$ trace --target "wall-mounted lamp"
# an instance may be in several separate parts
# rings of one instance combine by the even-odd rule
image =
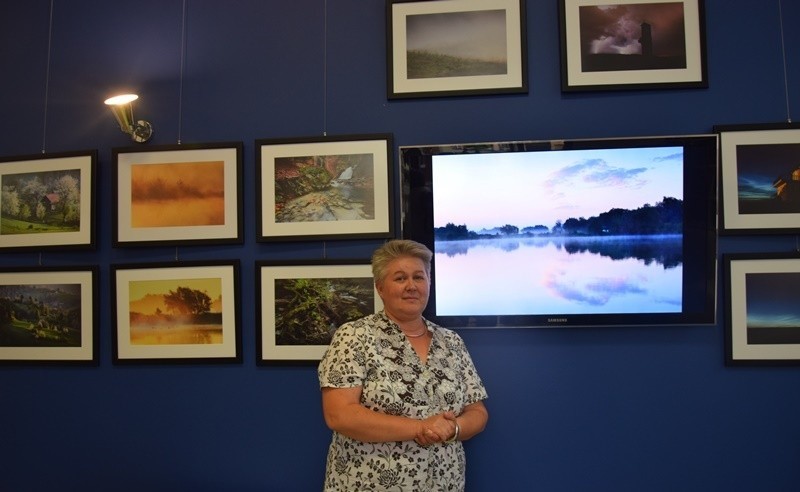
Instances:
[[[117,121],[122,131],[130,135],[133,141],[139,143],[143,143],[150,139],[153,131],[152,126],[149,122],[142,120],[134,121],[133,117],[132,102],[139,97],[135,94],[125,94],[112,97],[105,100],[104,103],[109,106]]]

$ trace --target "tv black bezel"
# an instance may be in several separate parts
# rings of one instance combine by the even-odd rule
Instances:
[[[684,147],[684,172],[683,311],[676,313],[649,312],[645,313],[581,314],[548,313],[544,314],[472,316],[442,316],[436,314],[436,275],[435,254],[432,263],[430,298],[423,315],[439,325],[451,328],[491,328],[586,327],[689,325],[710,325],[716,323],[717,298],[718,178],[718,136],[713,134],[584,139],[509,141],[452,144],[408,145],[398,147],[401,179],[401,237],[422,242],[435,253],[433,235],[433,189],[431,163],[433,156],[474,153],[528,152],[674,146]],[[686,304],[687,299],[696,302],[696,310]]]

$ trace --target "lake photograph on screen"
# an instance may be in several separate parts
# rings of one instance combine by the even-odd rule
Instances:
[[[437,315],[524,315],[551,314],[679,313],[682,309],[683,245],[683,147],[654,147],[644,148],[435,156],[433,165],[434,209],[435,290]]]

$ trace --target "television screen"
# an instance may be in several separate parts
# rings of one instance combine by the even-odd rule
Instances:
[[[715,323],[716,294],[717,136],[709,135],[611,139],[511,142],[400,147],[403,237],[425,243],[433,252],[431,296],[425,316],[446,327],[614,326]]]

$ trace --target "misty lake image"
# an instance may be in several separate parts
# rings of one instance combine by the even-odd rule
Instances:
[[[285,157],[275,159],[275,222],[282,223],[364,220],[374,220],[375,214],[374,168],[373,154],[346,154],[344,155],[328,155]]]
[[[224,161],[209,161],[207,162],[194,162],[155,164],[135,164],[131,166],[131,227],[151,227],[225,225],[225,200]]]
[[[81,194],[80,169],[49,171],[30,173],[8,174],[2,176],[0,196],[0,234],[30,234],[80,231],[80,206]]]
[[[511,238],[437,242],[435,246],[437,315],[559,314],[664,312],[680,312],[682,307],[682,241],[679,235],[662,236],[626,236],[602,238]]]
[[[0,347],[81,347],[81,284],[53,284],[31,285],[0,285]]]
[[[409,15],[406,22],[407,54],[407,75],[409,79],[507,74],[507,48],[506,15],[504,10],[483,10],[479,11]]]
[[[553,153],[517,153],[438,156],[432,166],[434,194],[434,229],[436,309],[438,315],[578,314],[595,313],[681,312],[682,306],[683,246],[683,147],[662,147],[600,150],[572,150]],[[464,189],[482,193],[463,193]]]
[[[220,278],[203,278],[201,279],[182,279],[129,281],[130,344],[135,345],[221,344],[223,344],[222,306],[222,282]]]

